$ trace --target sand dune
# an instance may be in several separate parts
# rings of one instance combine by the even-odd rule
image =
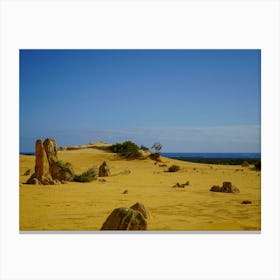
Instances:
[[[109,163],[112,175],[105,178],[106,182],[98,179],[89,183],[78,183],[72,182],[67,184],[44,186],[23,184],[30,177],[23,175],[28,168],[34,170],[35,156],[20,155],[20,230],[99,230],[103,223],[114,208],[121,207],[129,207],[138,201],[143,203],[150,211],[151,217],[148,221],[148,230],[261,230],[261,209],[260,172],[250,167],[219,165],[201,164],[163,158],[163,162],[168,166],[175,164],[181,167],[180,171],[172,173],[166,171],[168,167],[159,167],[151,159],[137,160],[126,160],[104,150],[92,147],[83,147],[83,149],[64,150],[57,152],[60,160],[71,162],[76,173],[80,173],[91,167],[98,167],[105,160]],[[214,185],[221,185],[223,181],[230,181],[240,189],[240,193],[233,194],[209,192],[210,188]],[[183,188],[171,188],[176,182],[183,183],[190,181],[190,185]],[[253,204],[242,204],[242,200],[250,200]],[[128,190],[128,194],[123,194],[124,190]]]

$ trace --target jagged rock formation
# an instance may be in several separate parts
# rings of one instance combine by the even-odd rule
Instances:
[[[147,228],[147,223],[145,219],[141,213],[137,211],[130,208],[126,208],[122,207],[121,208],[117,208],[113,210],[111,214],[108,217],[101,228],[101,230],[146,230]]]
[[[46,152],[49,163],[56,162],[58,161],[57,154],[57,148],[55,140],[51,138],[48,138],[44,140],[43,144],[45,151]]]
[[[216,192],[233,193],[239,193],[240,191],[237,187],[233,186],[231,182],[223,182],[223,186],[222,187],[218,186],[214,186],[209,190],[212,191]]]
[[[74,172],[72,167],[70,163],[65,163],[58,161],[57,152],[57,148],[55,140],[50,138],[48,138],[42,143],[40,139],[36,141],[36,150],[35,157],[36,155],[35,169],[35,173],[27,180],[26,184],[35,184],[38,182],[43,185],[56,184],[60,183],[62,181],[72,181],[74,176]]]
[[[26,183],[29,184],[33,184],[36,182],[35,177],[39,182],[40,183],[45,185],[50,184],[54,184],[52,177],[50,173],[49,162],[43,145],[41,140],[37,140],[36,142],[35,157],[36,155],[35,166],[35,173],[28,179]]]
[[[108,217],[101,228],[101,230],[147,230],[147,223],[146,219],[150,218],[151,216],[149,210],[145,208],[143,204],[139,202],[137,202],[129,208],[127,208],[123,207],[114,209],[110,215]]]
[[[142,203],[138,202],[135,203],[135,204],[130,207],[132,209],[137,211],[141,213],[145,219],[146,219],[150,218],[150,214],[149,210],[145,208],[145,207]]]
[[[106,177],[110,176],[110,169],[107,163],[106,162],[105,160],[103,163],[99,168],[99,177]]]

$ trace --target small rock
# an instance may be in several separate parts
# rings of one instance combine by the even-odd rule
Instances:
[[[99,177],[106,177],[110,176],[110,169],[106,161],[102,162],[104,163],[99,167]]]
[[[33,177],[33,179],[31,176],[31,178],[27,180],[26,184],[31,184],[38,185],[39,184],[39,180],[38,179]]]
[[[223,182],[223,186],[222,187],[218,186],[211,186],[213,187],[209,190],[215,192],[232,193],[239,193],[240,191],[237,187],[233,186],[231,182]]]
[[[102,178],[103,179],[99,179],[99,181],[103,183],[108,182],[106,180]]]
[[[223,186],[221,188],[221,192],[229,193],[233,193],[240,192],[238,188],[234,186],[233,186],[231,182],[223,182]]]
[[[210,191],[217,192],[221,192],[221,188],[222,187],[218,186],[215,185],[211,187]]]
[[[244,200],[243,202],[242,200],[242,204],[252,204],[252,201],[248,200]]]
[[[30,175],[31,173],[31,169],[27,169],[29,170],[25,170],[27,171],[23,174],[26,176],[26,175]]]
[[[184,187],[189,185],[189,181],[188,181],[185,183],[181,184],[177,182],[173,187],[174,188],[186,188]]]
[[[131,173],[131,171],[127,169],[125,170],[120,172],[120,174],[125,175],[127,175]]]
[[[128,194],[128,190],[124,190],[123,193],[124,194]]]

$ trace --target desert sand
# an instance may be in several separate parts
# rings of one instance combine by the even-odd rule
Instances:
[[[68,182],[60,185],[30,185],[24,184],[30,176],[23,175],[28,168],[34,172],[35,156],[20,155],[20,214],[19,229],[23,231],[30,230],[99,230],[108,216],[117,207],[129,207],[138,201],[142,203],[149,209],[151,216],[148,222],[148,230],[154,231],[161,230],[167,231],[172,230],[261,230],[261,174],[251,166],[247,167],[223,165],[203,164],[181,161],[162,157],[163,163],[168,167],[161,167],[151,159],[131,160],[123,159],[116,154],[105,151],[93,146],[89,147],[76,148],[72,150],[62,150],[57,153],[59,159],[72,164],[76,173],[81,173],[91,167],[99,167],[105,159],[110,167],[111,177],[100,178],[89,183]],[[224,181],[229,181],[240,189],[240,193],[218,193],[209,191],[213,185],[221,186]],[[182,168],[177,172],[165,172],[174,163]],[[185,183],[187,180],[190,184],[184,188],[172,188],[177,183]],[[250,200],[252,204],[241,204],[245,200]],[[122,193],[127,190],[126,194]]]

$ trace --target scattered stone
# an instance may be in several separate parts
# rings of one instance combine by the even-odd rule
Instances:
[[[124,190],[123,193],[124,194],[128,194],[128,190]]]
[[[135,203],[135,204],[130,207],[132,209],[137,211],[141,213],[145,219],[146,219],[150,218],[150,214],[149,210],[145,208],[145,207],[142,203],[138,202]]]
[[[30,175],[31,173],[31,169],[30,169],[26,170],[26,172],[24,174],[24,176]]]
[[[103,163],[99,168],[99,177],[105,177],[110,176],[110,170],[108,165],[105,160]]]
[[[159,164],[159,167],[167,167],[167,164]]]
[[[102,178],[103,179],[99,179],[99,181],[103,183],[108,182],[106,180]]]
[[[27,184],[31,184],[38,185],[39,184],[39,180],[37,178],[33,177],[32,179],[32,177],[28,179],[26,183]]]
[[[210,191],[217,192],[221,192],[221,187],[219,186],[214,185],[213,187],[212,185],[212,189],[211,187]]]
[[[252,201],[248,200],[244,200],[243,202],[242,200],[242,204],[252,204]]]
[[[123,175],[128,175],[132,172],[131,171],[127,169],[121,172],[119,173]]]
[[[145,219],[141,213],[137,211],[130,208],[126,208],[122,207],[121,208],[117,208],[113,210],[104,223],[101,228],[101,230],[146,230],[147,228],[147,223]]]
[[[221,189],[221,192],[229,193],[233,193],[240,192],[238,188],[234,186],[233,186],[231,182],[223,182],[223,185]]]
[[[185,186],[188,186],[190,184],[188,180],[186,183],[181,184],[177,182],[173,187],[174,188],[185,188]]]
[[[237,187],[233,186],[231,182],[223,182],[223,186],[222,187],[218,186],[211,186],[213,187],[209,190],[215,192],[234,193],[239,193],[240,191]]]

